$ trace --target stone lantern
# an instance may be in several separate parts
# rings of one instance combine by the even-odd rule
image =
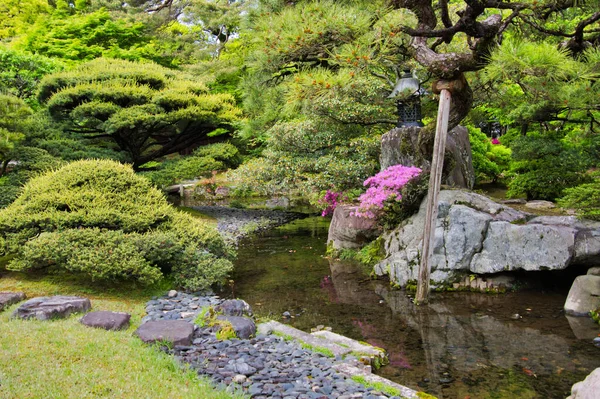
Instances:
[[[424,126],[421,120],[421,104],[420,99],[422,92],[419,80],[414,77],[409,69],[405,69],[403,74],[398,80],[394,89],[388,98],[396,98],[398,117],[398,122],[397,127],[404,127],[411,126],[422,127]]]

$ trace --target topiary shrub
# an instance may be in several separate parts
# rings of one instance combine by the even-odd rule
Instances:
[[[232,267],[229,259],[233,254],[214,229],[181,213],[169,205],[160,191],[153,187],[148,180],[135,174],[130,166],[107,160],[87,160],[71,163],[61,168],[32,179],[24,186],[20,195],[11,205],[0,211],[0,254],[15,254],[14,258],[6,267],[11,270],[28,271],[38,270],[81,274],[92,280],[129,280],[147,284],[154,283],[170,272],[178,286],[191,290],[204,289],[216,282],[223,280]]]

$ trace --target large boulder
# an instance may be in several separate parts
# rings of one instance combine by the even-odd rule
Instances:
[[[571,396],[566,399],[597,399],[600,395],[600,368],[596,368],[591,374],[586,377],[584,381],[579,382],[573,385],[571,392]]]
[[[25,299],[25,294],[22,292],[0,292],[0,311],[2,311],[6,308]]]
[[[367,243],[371,241],[379,235],[379,230],[374,219],[370,219],[352,215],[357,208],[353,206],[349,206],[341,205],[336,207],[332,219],[329,229],[328,238],[328,245],[332,245],[334,249],[340,249],[347,248],[354,249],[363,247]]]
[[[576,278],[572,285],[566,300],[564,308],[566,314],[573,316],[588,316],[591,310],[595,310],[600,308],[600,276],[590,275],[581,275]]]
[[[406,166],[415,166],[425,169],[430,169],[430,161],[423,158],[422,153],[419,147],[419,142],[418,138],[421,128],[417,127],[404,127],[393,129],[382,136],[381,145],[380,165],[382,170],[394,165],[400,164]],[[444,184],[455,187],[472,189],[475,181],[475,175],[472,162],[471,149],[468,131],[465,127],[457,126],[447,134],[446,153],[452,154],[454,165],[449,174]]]
[[[34,318],[40,320],[45,320],[65,318],[74,313],[83,313],[88,311],[91,307],[91,303],[89,299],[81,297],[71,296],[53,296],[51,297],[38,297],[28,300],[16,309],[12,316],[15,318],[29,319]]]
[[[581,221],[574,217],[556,216],[534,216],[497,203],[482,195],[461,190],[441,190],[439,199],[431,267],[431,278],[435,285],[458,283],[465,274],[490,274],[518,270],[534,271],[545,270],[560,270],[574,264],[600,264],[600,222]],[[388,274],[395,285],[404,286],[409,282],[417,279],[421,257],[425,210],[424,200],[418,213],[405,220],[397,228],[383,235],[386,258],[375,267],[375,273],[379,275]]]

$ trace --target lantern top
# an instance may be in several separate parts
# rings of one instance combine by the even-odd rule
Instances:
[[[398,79],[395,87],[389,97],[390,98],[401,96],[421,96],[420,88],[420,84],[419,80],[414,77],[409,69],[404,69],[404,73],[400,79]]]

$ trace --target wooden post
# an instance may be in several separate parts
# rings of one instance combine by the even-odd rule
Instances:
[[[434,84],[434,93],[436,90],[436,84],[439,89],[440,97],[436,129],[427,200],[424,232],[423,237],[423,243],[415,303],[419,304],[427,302],[429,293],[429,286],[431,262],[431,257],[434,247],[435,226],[438,210],[438,195],[440,190],[445,148],[446,144],[447,132],[451,99],[451,90],[455,81],[451,82],[446,82],[440,81]]]

